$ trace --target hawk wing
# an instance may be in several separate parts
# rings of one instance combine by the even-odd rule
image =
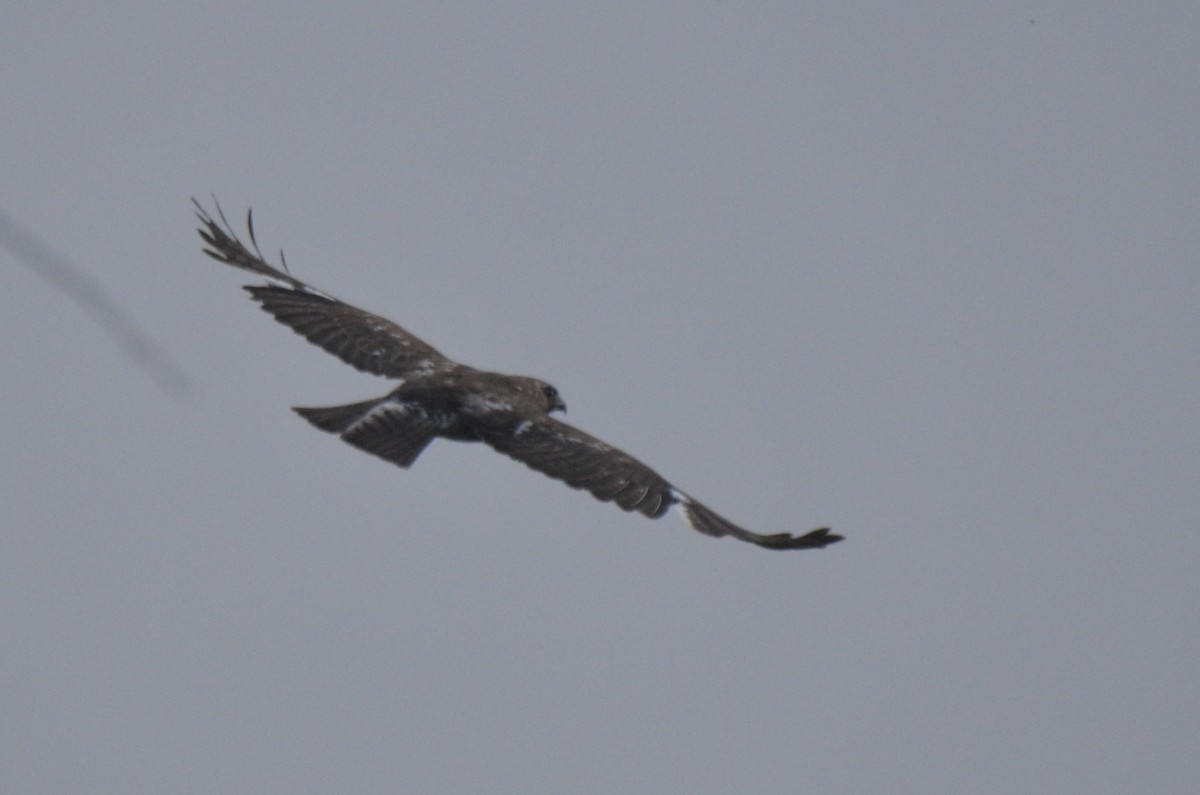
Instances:
[[[820,548],[843,539],[824,527],[799,536],[784,533],[765,535],[751,532],[731,522],[676,488],[648,466],[629,455],[567,424],[547,416],[527,419],[510,417],[502,421],[485,424],[477,429],[481,439],[496,450],[572,487],[586,490],[601,501],[612,501],[626,511],[638,511],[650,518],[659,518],[677,503],[684,518],[694,529],[712,536],[728,536],[771,549]]]
[[[284,284],[244,287],[264,310],[305,338],[359,370],[392,378],[402,379],[455,367],[455,363],[426,343],[391,321],[325,294],[265,261],[255,240],[251,213],[247,214],[247,227],[252,250],[241,242],[217,206],[218,223],[193,199],[202,226],[198,231],[207,246],[203,252],[216,260]],[[286,263],[281,253],[281,261],[286,270]]]

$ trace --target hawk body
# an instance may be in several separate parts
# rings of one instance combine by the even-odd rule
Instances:
[[[802,535],[753,533],[725,519],[677,488],[641,461],[550,415],[567,407],[554,387],[539,379],[483,371],[455,362],[395,323],[327,295],[268,263],[257,248],[251,214],[246,218],[252,249],[244,246],[217,208],[220,225],[196,202],[206,254],[219,261],[265,277],[273,283],[244,287],[275,319],[356,369],[402,382],[382,398],[333,407],[294,409],[316,428],[339,435],[347,443],[407,469],[430,442],[437,438],[480,442],[574,488],[586,490],[598,499],[657,519],[675,505],[692,528],[711,536],[729,536],[772,549],[820,548],[843,539],[823,527]]]

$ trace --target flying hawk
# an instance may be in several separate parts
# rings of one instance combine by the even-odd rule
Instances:
[[[359,370],[402,381],[397,388],[380,398],[334,407],[293,409],[310,423],[373,455],[408,469],[434,437],[480,442],[572,487],[589,491],[598,500],[615,502],[620,508],[658,519],[675,505],[692,528],[711,536],[729,536],[770,549],[820,548],[843,539],[824,527],[802,535],[753,533],[734,524],[672,485],[651,468],[631,456],[551,416],[567,407],[555,387],[538,379],[487,372],[452,361],[393,322],[343,302],[291,276],[281,252],[282,270],[270,265],[261,254],[255,239],[252,214],[246,215],[251,250],[241,242],[217,206],[218,223],[193,199],[202,226],[198,231],[207,246],[203,252],[214,259],[264,277],[273,283],[244,287],[276,320]]]

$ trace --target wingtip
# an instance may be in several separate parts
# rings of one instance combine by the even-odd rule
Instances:
[[[789,533],[761,534],[749,531],[731,522],[682,492],[672,490],[671,495],[678,502],[683,518],[696,530],[715,537],[728,536],[769,549],[811,549],[822,548],[843,540],[843,536],[832,533],[829,527],[819,528],[798,536]]]
[[[807,540],[814,545],[822,547],[843,541],[845,537],[839,534],[832,533],[830,528],[826,527],[814,530],[800,537],[800,540]]]
[[[844,536],[832,533],[829,528],[819,528],[800,536],[783,533],[747,539],[762,547],[770,549],[808,549],[823,548],[844,540]]]

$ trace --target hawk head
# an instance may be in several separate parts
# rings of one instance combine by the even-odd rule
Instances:
[[[566,411],[566,405],[556,388],[545,382],[535,378],[523,376],[501,376],[510,388],[519,393],[521,402],[527,411],[534,411],[547,414],[557,411]]]
[[[546,405],[546,413],[549,414],[557,410],[559,410],[565,413],[567,408],[557,389],[553,386],[547,383],[538,381],[537,383]]]

